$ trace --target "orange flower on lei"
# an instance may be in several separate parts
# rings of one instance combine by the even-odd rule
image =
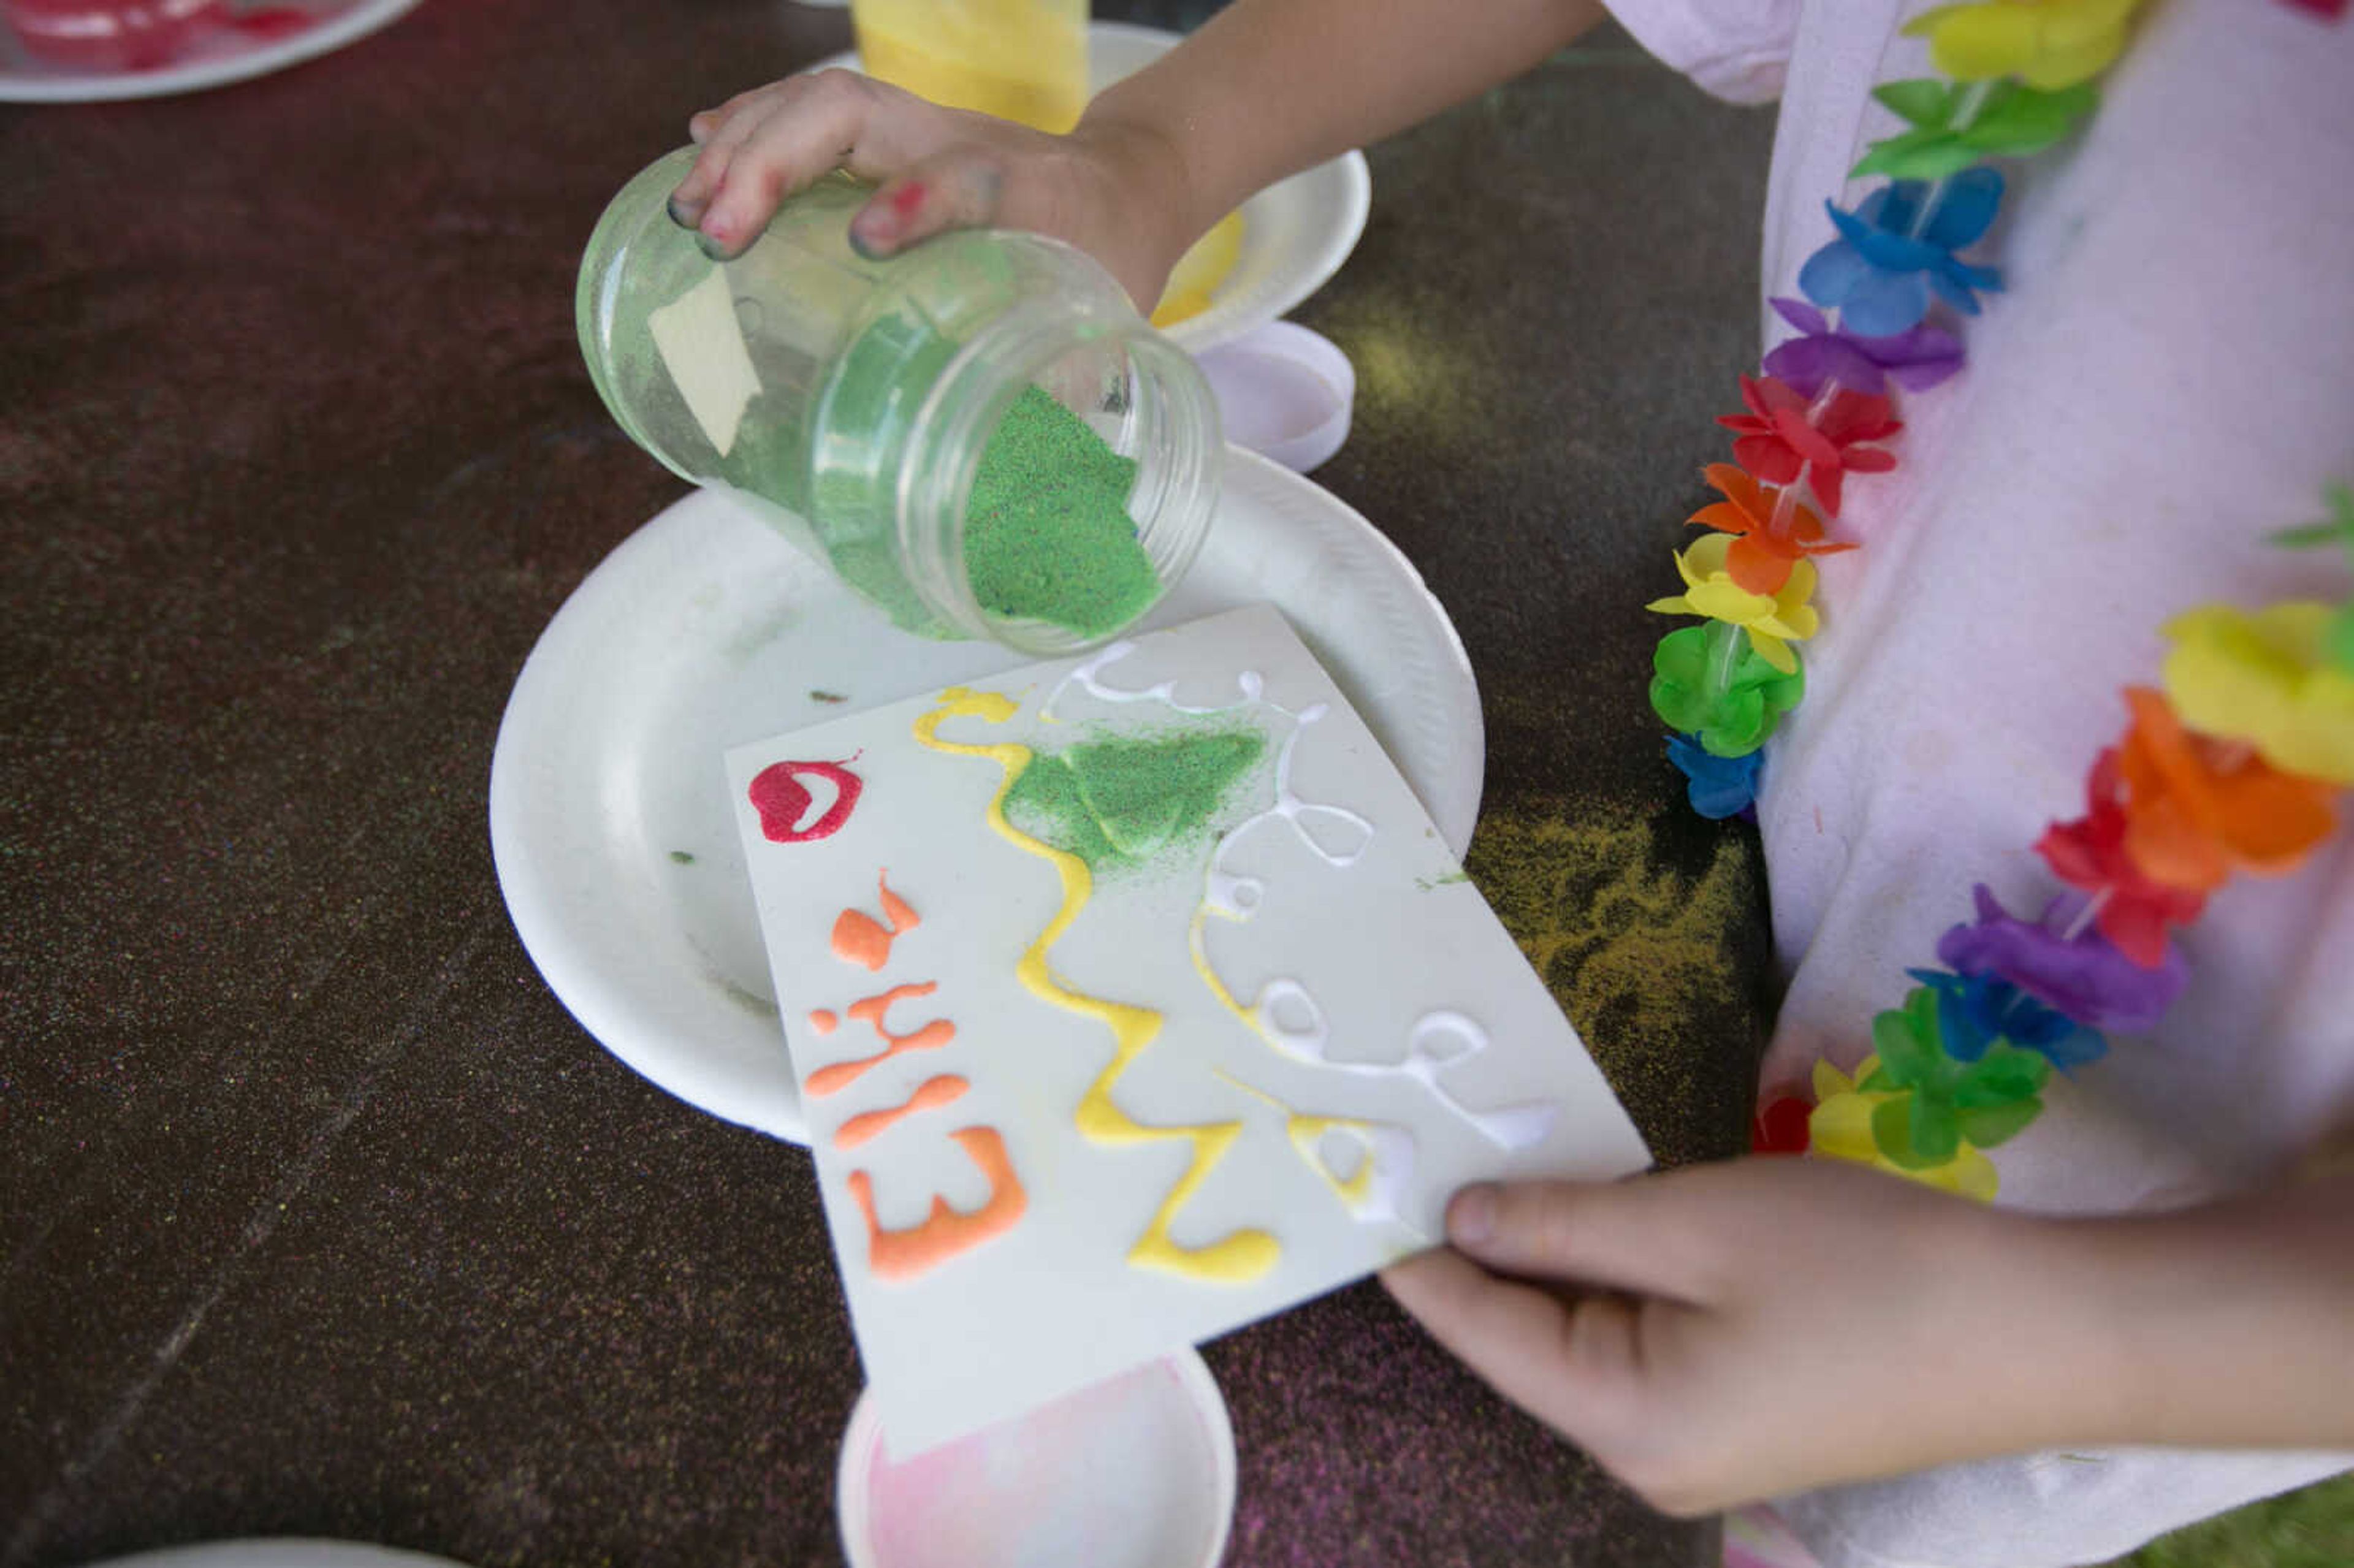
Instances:
[[[2137,686],[2125,693],[2134,720],[2117,752],[2126,815],[2126,850],[2145,875],[2167,885],[2203,892],[2218,887],[2234,868],[2258,874],[2278,874],[2293,869],[2332,829],[2331,789],[2325,782],[2278,772],[2246,745],[2219,742],[2187,731],[2160,693]]]
[[[1726,499],[1704,507],[1687,521],[1737,537],[1727,550],[1724,567],[1735,584],[1751,594],[1772,595],[1780,591],[1799,559],[1854,549],[1854,544],[1826,541],[1821,518],[1802,503],[1793,503],[1776,524],[1784,492],[1763,485],[1737,465],[1713,462],[1706,467],[1705,477]]]

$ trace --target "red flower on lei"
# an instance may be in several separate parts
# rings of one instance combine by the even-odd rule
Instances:
[[[1904,428],[1893,416],[1893,406],[1887,397],[1840,388],[1817,411],[1808,398],[1778,378],[1743,376],[1740,383],[1747,415],[1721,417],[1717,422],[1736,433],[1734,458],[1748,473],[1766,483],[1787,485],[1806,478],[1828,515],[1839,515],[1843,474],[1886,471],[1897,466],[1893,454],[1864,443],[1884,440]]]
[[[1793,504],[1777,525],[1776,514],[1782,492],[1763,486],[1748,473],[1733,464],[1708,464],[1705,478],[1726,498],[1694,514],[1688,522],[1737,536],[1728,550],[1724,567],[1736,584],[1753,595],[1777,594],[1798,559],[1854,549],[1854,544],[1826,541],[1821,518],[1802,503]]]
[[[1808,1152],[1811,1144],[1809,1120],[1813,1108],[1811,1101],[1788,1094],[1761,1104],[1753,1121],[1751,1153],[1803,1155]]]

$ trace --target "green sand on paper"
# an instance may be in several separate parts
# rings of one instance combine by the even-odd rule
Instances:
[[[963,548],[967,577],[977,603],[995,616],[1046,621],[1092,640],[1116,632],[1150,607],[1161,588],[1158,573],[1140,543],[1126,507],[1138,465],[1117,453],[1084,421],[1034,386],[1021,394],[985,447],[965,512]]]
[[[1248,729],[1142,739],[1116,739],[1081,743],[1057,752],[1036,754],[1014,780],[1004,800],[1005,813],[1015,827],[1077,856],[1098,874],[1149,863],[1165,851],[1193,842],[1219,814],[1232,789],[1266,752],[1266,736]]]

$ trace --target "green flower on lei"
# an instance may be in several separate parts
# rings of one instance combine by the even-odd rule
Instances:
[[[1997,1039],[1973,1061],[1956,1061],[1943,1046],[1937,991],[1923,986],[1910,991],[1903,1007],[1877,1014],[1872,1030],[1878,1066],[1856,1086],[1863,1092],[1893,1092],[1895,1097],[1874,1106],[1871,1119],[1872,1139],[1882,1155],[1902,1169],[1927,1169],[1952,1161],[1965,1143],[1978,1149],[1995,1147],[2025,1128],[2042,1109],[2040,1096],[2052,1070],[2044,1056]]]
[[[1737,627],[1717,622],[1680,630],[1666,636],[1656,648],[1649,699],[1656,713],[1671,729],[1694,736],[1708,754],[1733,758],[1753,753],[1770,736],[1782,715],[1803,700],[1804,671],[1796,667],[1786,674],[1751,645]]]
[[[1901,179],[1946,179],[1988,157],[2027,157],[2041,152],[2064,136],[2097,107],[2098,91],[2089,81],[2052,91],[2039,90],[2005,79],[1982,88],[1964,87],[1932,78],[1889,83],[1874,90],[1873,97],[1913,128],[1873,143],[1850,174],[1854,179],[1881,174]]]

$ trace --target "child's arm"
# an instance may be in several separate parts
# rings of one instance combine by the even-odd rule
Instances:
[[[1606,13],[1597,0],[1241,0],[1152,67],[1109,90],[1091,107],[1082,125],[1133,128],[1168,143],[1182,164],[1179,201],[1195,235],[1267,184],[1331,156],[1390,135],[1535,66],[1598,22]]]
[[[1068,137],[1052,137],[979,115],[949,111],[850,73],[820,73],[769,84],[695,117],[689,131],[704,152],[673,199],[673,213],[730,254],[758,234],[781,198],[839,166],[884,185],[853,230],[867,250],[880,256],[946,228],[994,222],[1063,237],[1098,256],[1137,299],[1150,301],[1184,248],[1242,199],[1277,178],[1398,130],[1536,64],[1602,17],[1601,0],[1240,0],[1150,68],[1105,92]]]
[[[2338,1175],[2167,1215],[2061,1221],[1987,1209],[1858,1167],[1820,1160],[1764,1159],[1701,1167],[1603,1187],[1537,1182],[1466,1191],[1448,1211],[1452,1246],[1389,1270],[1384,1280],[1408,1311],[1502,1393],[1577,1441],[1659,1508],[1694,1514],[1800,1489],[1996,1454],[2102,1442],[2322,1448],[2354,1444],[2354,1177]]]

